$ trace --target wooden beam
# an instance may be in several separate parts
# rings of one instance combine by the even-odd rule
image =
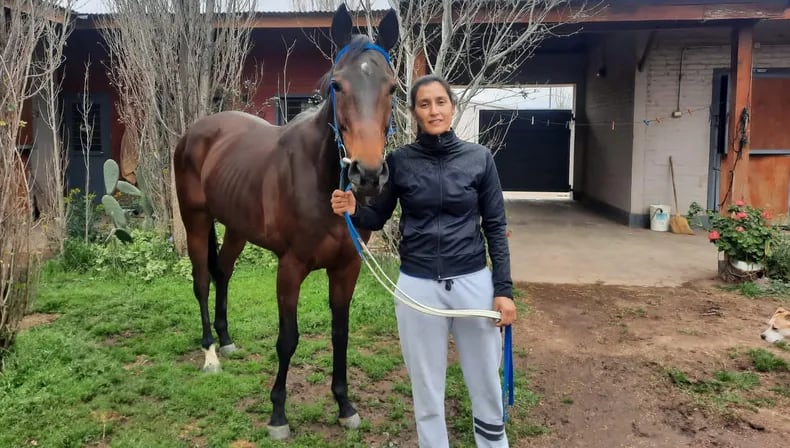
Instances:
[[[418,78],[427,74],[427,58],[424,49],[420,48],[415,56],[415,60],[413,68],[413,79],[415,80]]]
[[[64,24],[67,12],[64,8],[52,6],[45,6],[43,7],[39,6],[33,11],[41,15],[47,20],[54,23]],[[18,10],[24,13],[30,14],[30,8],[31,4],[36,2],[13,0],[3,0],[3,6],[11,10]]]
[[[579,23],[666,21],[694,21],[699,22],[725,20],[750,19],[790,19],[790,8],[778,1],[760,3],[741,1],[741,2],[709,4],[639,4],[639,2],[617,3],[581,12],[572,6],[553,9],[546,14],[545,23]],[[253,28],[330,28],[333,12],[304,14],[294,13],[260,13],[253,20]],[[474,23],[485,23],[492,20],[492,12],[483,11],[475,18]],[[367,26],[367,18],[361,14],[352,18],[356,27]],[[79,25],[80,28],[95,28],[99,25],[91,17]],[[374,24],[378,23],[386,11],[373,11],[371,17]],[[530,17],[526,15],[515,21],[525,23],[530,22]],[[439,22],[439,16],[430,22]]]
[[[753,64],[753,25],[733,29],[731,43],[731,51],[730,98],[731,107],[729,114],[727,153],[721,162],[720,191],[720,212],[725,213],[728,206],[738,200],[748,201],[749,172],[750,127],[751,99]]]

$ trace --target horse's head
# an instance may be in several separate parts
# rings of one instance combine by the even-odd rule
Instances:
[[[355,191],[366,197],[377,195],[388,179],[388,168],[385,161],[384,152],[387,137],[392,125],[393,97],[396,87],[396,80],[390,64],[388,52],[397,42],[399,35],[398,21],[395,11],[391,9],[379,23],[377,38],[375,44],[363,35],[352,36],[352,19],[345,5],[341,5],[334,15],[331,31],[332,40],[339,49],[331,74],[329,92],[332,103],[336,131],[348,162],[348,178]]]

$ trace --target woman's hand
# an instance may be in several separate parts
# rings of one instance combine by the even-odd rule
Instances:
[[[496,326],[501,327],[511,325],[516,319],[516,306],[514,300],[507,297],[494,297],[494,310],[501,313],[501,319],[496,324]]]
[[[331,204],[333,212],[341,217],[346,211],[350,215],[354,215],[356,208],[356,200],[352,191],[344,191],[337,189],[333,191],[331,198]]]

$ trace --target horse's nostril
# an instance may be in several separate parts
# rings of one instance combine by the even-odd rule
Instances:
[[[766,339],[766,335],[765,334],[761,334],[761,338],[764,340]]]
[[[362,164],[354,160],[349,166],[348,173],[349,180],[353,183],[358,186],[373,187],[377,187],[384,184],[388,178],[388,169],[385,163],[382,164],[374,168],[369,168]]]

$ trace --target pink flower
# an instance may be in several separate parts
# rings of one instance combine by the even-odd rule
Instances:
[[[738,226],[736,229],[737,232],[743,232],[744,230],[745,229],[741,226]]]
[[[742,200],[736,200],[735,203],[735,205],[741,207],[745,205],[745,202]]]
[[[509,238],[511,237],[512,232],[509,230],[507,230],[506,233],[506,237]]]
[[[746,212],[742,211],[736,213],[735,217],[739,220],[746,218],[748,216]]]
[[[714,230],[710,232],[709,231],[708,237],[710,241],[714,241],[719,239],[720,237],[720,235],[718,231]]]
[[[762,213],[762,217],[769,220],[773,217],[772,216],[769,211],[765,211]]]

